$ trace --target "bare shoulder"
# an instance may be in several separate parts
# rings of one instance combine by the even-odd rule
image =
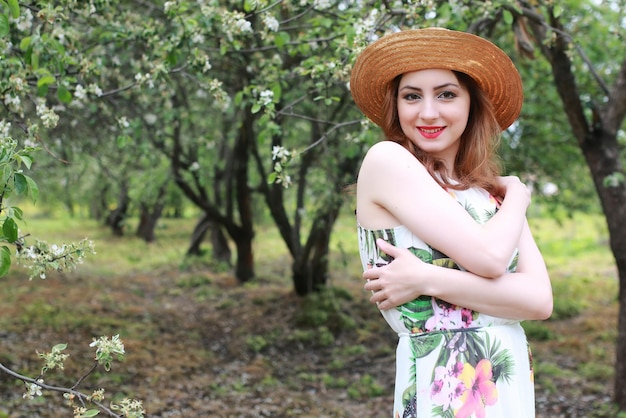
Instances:
[[[422,172],[422,174],[427,174],[424,167],[411,152],[401,145],[393,141],[386,140],[378,142],[369,148],[363,160],[361,170],[364,171],[374,170],[379,174],[387,174],[392,175],[394,172],[408,170]]]
[[[381,159],[385,159],[388,157],[394,157],[411,158],[416,159],[406,148],[399,144],[393,141],[385,140],[376,143],[370,147],[366,154],[365,159],[374,159],[376,160]]]

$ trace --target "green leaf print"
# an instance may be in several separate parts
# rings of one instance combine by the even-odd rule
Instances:
[[[411,338],[411,344],[413,359],[425,357],[431,353],[435,349],[440,345],[443,335],[439,333],[433,333],[429,335],[416,338]]]
[[[467,202],[466,202],[464,206],[464,208],[476,222],[481,223],[481,219],[476,209],[471,203]]]
[[[408,248],[408,250],[422,261],[426,263],[432,264],[433,258],[431,252],[425,249],[419,248],[412,247]]]
[[[402,404],[406,409],[406,407],[415,397],[416,396],[416,392],[415,385],[413,384],[406,388],[402,396]]]
[[[378,230],[372,231],[372,244],[378,257],[388,263],[394,259],[376,247],[376,240],[380,238],[392,245],[397,246],[397,241],[395,237],[395,231],[392,229],[385,229],[383,230]]]
[[[434,315],[434,311],[432,307],[431,297],[424,295],[418,298],[397,307],[397,310],[400,311],[402,321],[407,329],[412,333],[423,332],[427,320]]]
[[[443,410],[443,406],[439,405],[439,406],[434,407],[431,412],[431,416],[441,418],[455,418],[455,414],[451,407],[450,409],[449,409],[445,411]]]
[[[442,267],[460,270],[457,264],[452,259],[448,258],[439,258],[441,259],[433,260],[432,264],[435,265]]]

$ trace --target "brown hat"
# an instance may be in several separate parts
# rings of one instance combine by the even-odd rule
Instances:
[[[470,76],[486,94],[492,102],[497,120],[503,130],[509,127],[518,117],[523,103],[523,89],[520,76],[510,58],[499,48],[492,43],[480,37],[468,33],[440,28],[427,28],[401,31],[382,37],[365,48],[356,60],[351,74],[350,87],[354,101],[364,114],[376,124],[381,125],[383,119],[382,108],[387,86],[396,76],[409,72],[427,69],[448,69],[464,73]]]

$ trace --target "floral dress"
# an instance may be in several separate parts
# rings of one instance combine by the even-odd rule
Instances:
[[[474,418],[529,418],[535,416],[532,360],[524,331],[518,321],[495,317],[448,303],[442,300],[424,295],[399,307],[380,312],[399,337],[396,355],[396,373],[393,418],[415,417]],[[407,248],[423,261],[444,267],[463,269],[452,260],[422,241],[403,226],[382,230],[368,230],[358,226],[360,254],[364,269],[384,265],[391,261],[390,257],[377,249],[375,239],[381,238],[396,246]],[[482,188],[449,192],[477,222],[484,223],[497,212],[496,201]],[[509,271],[516,270],[517,253],[512,256]]]

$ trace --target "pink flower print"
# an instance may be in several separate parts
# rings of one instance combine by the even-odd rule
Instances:
[[[469,327],[473,320],[473,312],[471,309],[463,308],[461,310],[461,318],[465,328]]]
[[[459,378],[463,369],[463,363],[460,362],[450,361],[447,367],[441,366],[435,368],[435,374],[433,382],[431,386],[431,398],[434,403],[441,406],[444,411],[457,408],[462,405],[460,401],[460,397],[464,392],[465,387],[463,383]]]
[[[425,325],[426,331],[431,331],[435,329],[440,330],[448,330],[464,328],[468,328],[473,320],[473,314],[472,310],[448,303],[444,301],[433,298],[432,303],[434,315],[429,318]]]
[[[498,398],[498,394],[496,386],[492,380],[492,363],[487,359],[481,359],[474,369],[470,363],[464,363],[463,371],[459,377],[464,385],[464,391],[461,397],[462,406],[455,412],[455,418],[468,418],[474,414],[478,418],[486,417],[485,406],[495,404]]]

